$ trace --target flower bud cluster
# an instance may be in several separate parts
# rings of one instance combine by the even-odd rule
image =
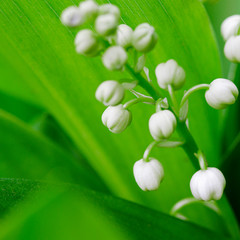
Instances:
[[[120,11],[118,7],[112,4],[107,4],[99,5],[93,0],[86,0],[80,3],[79,7],[75,6],[70,6],[62,12],[61,20],[64,25],[71,27],[81,26],[85,23],[89,22],[93,22],[94,30],[88,29],[80,30],[75,39],[75,45],[77,53],[90,57],[94,57],[98,55],[103,51],[102,61],[105,67],[110,70],[122,70],[127,62],[128,58],[127,49],[133,47],[137,51],[144,53],[151,51],[154,47],[157,41],[157,35],[153,27],[146,23],[141,24],[134,30],[129,26],[125,24],[119,24],[120,18]],[[111,46],[106,49],[108,45],[114,45],[116,46]]]
[[[121,133],[131,124],[132,114],[129,110],[130,106],[138,102],[149,103],[155,105],[157,111],[149,117],[149,131],[154,141],[147,148],[142,158],[134,164],[133,171],[135,179],[139,187],[144,191],[157,190],[164,177],[164,172],[162,164],[156,159],[149,156],[153,147],[158,146],[164,146],[160,143],[169,143],[165,146],[177,147],[179,142],[171,142],[171,138],[179,124],[187,123],[188,107],[187,100],[190,94],[200,89],[205,89],[205,99],[210,106],[216,109],[222,109],[234,103],[239,95],[238,90],[234,83],[229,80],[220,78],[216,79],[209,84],[203,84],[197,85],[186,91],[179,106],[177,99],[174,94],[176,90],[180,90],[184,86],[186,78],[185,70],[172,58],[166,62],[158,64],[155,71],[158,87],[168,92],[168,98],[163,98],[157,99],[157,91],[150,95],[155,97],[147,96],[132,89],[138,84],[132,80],[134,84],[128,82],[128,87],[115,80],[108,80],[101,83],[98,87],[95,94],[96,99],[102,103],[107,107],[102,115],[102,122],[112,133]],[[83,25],[84,23],[92,21],[95,30],[87,29],[83,29],[78,32],[75,39],[75,45],[77,53],[90,57],[98,56],[101,53],[103,65],[108,69],[114,71],[116,70],[121,71],[127,69],[143,88],[147,85],[146,89],[150,94],[152,88],[154,92],[154,87],[150,84],[149,70],[144,67],[146,59],[146,54],[154,48],[157,42],[158,37],[153,26],[147,23],[143,23],[137,26],[134,30],[129,26],[125,24],[119,24],[120,18],[120,11],[118,7],[112,4],[107,4],[99,5],[93,0],[87,0],[80,3],[79,7],[72,6],[64,10],[61,16],[61,20],[64,25],[72,27]],[[201,155],[197,156],[202,169],[194,174],[190,182],[191,192],[195,198],[206,201],[213,200],[217,200],[221,198],[226,182],[222,173],[216,168],[206,167],[205,160],[201,163],[202,159],[206,159]],[[225,49],[225,54],[229,60],[240,63],[240,15],[235,15],[225,20],[222,25],[221,32],[226,42]],[[138,51],[141,55],[132,68],[128,62],[128,51],[131,47],[135,51],[135,56]],[[126,88],[137,97],[124,104],[122,102],[124,98]],[[143,68],[149,80],[145,82],[144,78],[140,73]],[[180,141],[181,145],[185,143]],[[133,86],[131,89],[129,85]]]
[[[240,15],[233,15],[224,20],[221,26],[221,33],[225,41],[226,41],[224,49],[224,53],[227,59],[232,62],[240,63]]]
[[[108,106],[108,107],[104,112],[102,115],[102,121],[103,123],[111,132],[116,133],[120,133],[126,129],[130,124],[131,122],[132,116],[130,111],[124,108],[123,104],[120,104],[124,98],[125,92],[123,85],[118,82],[114,80],[108,80],[100,84],[96,91],[95,96],[97,100],[101,102],[106,106]]]

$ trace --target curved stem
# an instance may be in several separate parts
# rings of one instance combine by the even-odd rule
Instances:
[[[176,114],[177,112],[178,114],[178,104],[175,94],[174,90],[171,85],[168,85],[168,90],[173,106]]]
[[[220,210],[219,209],[215,203],[216,202],[206,202],[193,198],[185,198],[187,199],[183,199],[176,203],[172,208],[170,212],[170,214],[174,216],[177,215],[178,212],[183,208],[194,203],[198,203],[202,204],[207,207],[214,211],[218,214],[220,214]]]
[[[155,100],[151,98],[150,98],[138,97],[140,98],[133,99],[127,102],[123,105],[123,108],[127,109],[128,108],[133,105],[138,103],[143,102],[155,104]]]
[[[146,149],[143,156],[143,160],[147,162],[149,161],[149,156],[152,150],[158,143],[159,142],[155,141],[151,143],[150,143]]]
[[[156,112],[158,112],[162,110],[161,107],[161,103],[162,99],[161,98],[157,100],[156,103]]]
[[[189,97],[190,95],[199,90],[208,89],[209,89],[209,84],[200,84],[198,85],[197,85],[189,89],[184,95],[181,101],[180,106],[181,108],[183,105]]]
[[[195,155],[198,159],[200,167],[202,170],[206,170],[208,166],[208,164],[206,158],[204,154],[200,149],[198,152],[198,153],[195,154]]]
[[[177,126],[177,130],[184,143],[182,147],[186,153],[196,169],[199,169],[198,159],[196,158],[195,154],[198,153],[199,149],[193,137],[189,131],[185,123],[180,121],[176,115],[176,117],[178,122]],[[162,98],[161,94],[146,80],[143,78],[141,74],[137,73],[134,72],[134,71],[129,64],[126,64],[126,68],[131,75],[137,80],[139,81],[139,85],[147,91],[153,98],[156,102],[159,98]],[[172,110],[170,106],[169,108],[171,110]]]

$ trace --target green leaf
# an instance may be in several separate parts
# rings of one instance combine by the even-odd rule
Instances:
[[[4,56],[5,55],[0,52],[0,73],[1,77],[0,88],[1,92],[6,92],[7,94],[29,102],[35,104],[39,106],[41,106],[40,102],[39,102],[31,88],[25,84],[23,84],[24,80],[26,76],[33,81],[34,81],[34,75],[31,74],[31,72],[18,58],[14,59],[9,59]],[[0,39],[1,48],[4,49],[6,46],[8,49],[9,42],[1,36]]]
[[[71,237],[71,239],[88,239],[160,239],[164,240],[173,239],[180,240],[197,239],[227,240],[222,236],[218,235],[208,230],[187,222],[182,221],[167,215],[138,205],[130,202],[97,192],[75,186],[70,186],[60,187],[56,185],[48,185],[38,182],[31,182],[26,180],[12,179],[2,179],[0,182],[0,205],[7,211],[9,207],[13,210],[17,208],[17,211],[13,212],[7,216],[2,224],[2,230],[0,233],[0,239],[12,238],[11,239],[64,239]],[[20,199],[25,202],[20,205]]]
[[[42,179],[54,181],[61,181],[77,183],[97,189],[106,190],[104,185],[91,168],[90,168],[85,164],[83,164],[81,159],[73,157],[41,134],[35,131],[30,127],[15,117],[1,110],[0,111],[0,144],[1,148],[0,155],[1,162],[0,163],[0,175],[7,178],[11,177],[37,179]]]
[[[38,106],[35,105],[30,102],[25,101],[20,98],[17,98],[15,97],[0,91],[0,109],[2,109],[14,115],[19,118],[25,122],[30,123],[34,119],[39,117],[44,111],[43,109]],[[1,75],[1,71],[0,73]]]
[[[159,191],[148,193],[143,192],[137,187],[132,174],[132,167],[135,161],[141,158],[145,148],[152,140],[148,130],[148,119],[155,109],[148,106],[137,107],[133,110],[133,121],[131,127],[125,132],[116,136],[103,127],[100,120],[104,107],[95,101],[94,93],[99,83],[107,79],[124,78],[119,73],[111,73],[104,69],[99,58],[89,59],[76,55],[73,44],[74,36],[77,30],[71,30],[61,25],[59,17],[62,10],[73,3],[68,0],[58,1],[16,0],[0,1],[0,19],[3,24],[0,34],[10,43],[0,50],[12,65],[19,69],[24,69],[29,72],[24,79],[24,84],[35,92],[37,100],[41,102],[54,116],[64,128],[87,158],[90,163],[115,195],[167,212],[175,202],[190,195],[189,182],[194,169],[181,149],[167,150],[156,150],[152,153],[161,160],[166,172],[166,178]],[[159,36],[159,41],[153,53],[149,54],[146,65],[152,75],[157,64],[170,58],[175,58],[187,73],[187,88],[195,84],[204,82],[208,83],[217,77],[221,76],[219,56],[208,17],[202,5],[196,0],[175,0],[174,4],[170,1],[162,0],[138,1],[122,0],[113,2],[119,6],[122,13],[122,18],[128,24],[133,27],[143,22],[148,22],[154,26]],[[196,95],[189,103],[189,116],[190,128],[198,143],[206,154],[210,164],[215,166],[219,164],[219,139],[217,121],[217,113],[206,104],[203,96]],[[211,215],[205,210],[196,212],[193,208],[191,220],[199,224],[220,232],[223,231],[220,223],[216,228],[216,223],[221,222],[218,218]],[[239,234],[235,223],[232,234]],[[230,221],[227,217],[226,224]]]

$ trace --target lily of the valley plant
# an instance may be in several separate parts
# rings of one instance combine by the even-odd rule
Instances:
[[[144,152],[143,157],[134,164],[133,171],[136,182],[143,191],[157,190],[164,177],[164,170],[162,164],[155,158],[151,157],[151,152],[154,147],[182,147],[185,151],[195,166],[201,168],[189,179],[191,192],[196,199],[207,201],[212,200],[219,200],[222,196],[226,183],[224,176],[219,169],[208,166],[207,160],[203,152],[197,145],[189,130],[188,123],[188,99],[195,92],[199,90],[205,90],[205,99],[209,106],[215,109],[223,109],[235,102],[238,96],[238,89],[232,81],[223,78],[213,79],[211,83],[197,85],[185,91],[182,99],[179,103],[175,96],[175,92],[184,87],[186,76],[185,70],[173,58],[156,66],[155,71],[158,86],[165,92],[164,96],[152,85],[148,69],[145,65],[146,56],[157,44],[158,36],[153,26],[146,23],[141,23],[134,29],[125,24],[120,24],[120,11],[117,6],[110,4],[99,5],[93,1],[84,1],[78,6],[71,6],[64,10],[61,16],[61,20],[64,25],[71,27],[82,26],[86,23],[94,25],[94,30],[84,28],[77,33],[75,43],[77,53],[90,57],[101,56],[103,65],[110,71],[128,71],[132,80],[124,82],[111,79],[102,82],[96,91],[96,98],[107,107],[102,116],[102,122],[112,133],[121,133],[131,124],[132,116],[130,108],[139,102],[155,105],[156,112],[149,118],[149,131],[153,139]],[[221,31],[226,44],[224,50],[226,57],[233,62],[240,62],[240,15],[235,15],[225,20],[222,25]],[[123,103],[125,91],[133,93],[134,98],[127,102]],[[148,96],[134,90],[137,85],[143,88],[148,94]],[[180,139],[171,140],[171,136],[177,130]]]

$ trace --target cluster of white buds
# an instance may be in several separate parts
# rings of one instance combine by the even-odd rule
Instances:
[[[153,27],[146,23],[140,24],[133,32],[132,28],[125,24],[119,24],[120,18],[120,11],[118,7],[112,4],[107,4],[99,5],[93,0],[86,0],[81,2],[79,6],[70,6],[62,12],[61,20],[64,25],[71,27],[81,26],[85,23],[93,23],[95,29],[84,29],[79,31],[75,39],[75,45],[77,53],[90,57],[95,57],[102,53],[102,61],[105,67],[110,70],[123,70],[128,58],[127,49],[133,48],[137,51],[146,53],[153,49],[157,41],[157,35]]]
[[[238,90],[234,83],[226,79],[216,79],[209,84],[203,84],[197,85],[186,91],[179,105],[174,91],[180,90],[184,85],[186,78],[186,74],[184,70],[175,60],[171,59],[164,63],[160,63],[155,70],[158,86],[165,91],[167,91],[167,98],[159,98],[159,95],[150,82],[149,71],[145,66],[146,54],[154,48],[157,42],[158,37],[153,26],[147,23],[143,23],[138,26],[134,30],[129,26],[125,24],[119,24],[120,18],[120,11],[118,7],[112,4],[104,4],[99,6],[94,0],[87,0],[80,3],[79,7],[72,6],[63,11],[61,18],[62,23],[67,26],[75,27],[92,21],[94,29],[83,29],[79,31],[75,39],[76,52],[85,56],[93,57],[101,54],[103,65],[108,69],[122,71],[127,70],[137,81],[131,80],[126,83],[122,83],[124,79],[120,81],[110,80],[101,83],[97,89],[95,95],[97,99],[107,107],[102,115],[102,122],[112,133],[121,133],[130,125],[132,118],[132,114],[129,109],[131,105],[141,102],[155,105],[157,111],[149,118],[149,131],[154,140],[147,148],[144,153],[143,158],[134,164],[133,171],[135,179],[139,187],[144,191],[157,190],[164,176],[163,166],[157,159],[150,157],[151,150],[155,147],[176,147],[182,145],[183,141],[171,141],[172,136],[179,124],[187,124],[188,106],[188,98],[194,92],[201,89],[205,89],[205,97],[208,104],[215,109],[222,109],[234,103],[238,96]],[[202,165],[203,154],[196,155],[199,161],[201,169],[193,175],[190,184],[191,191],[195,198],[207,201],[210,200],[217,200],[221,198],[225,185],[225,179],[221,172],[215,168],[206,167],[207,163]],[[226,56],[232,61],[240,61],[240,37],[239,33],[240,23],[240,14],[226,19],[222,25],[222,35],[226,41],[225,50]],[[141,87],[148,86],[148,93],[153,96],[147,96],[141,93],[136,92],[133,88],[139,84]],[[122,103],[127,89],[137,97],[125,103]],[[133,49],[133,67],[128,61],[128,50]],[[146,81],[141,74],[143,68],[147,77]],[[141,56],[136,60],[135,58],[139,53]]]
[[[224,49],[224,52],[227,59],[232,62],[236,62],[239,63],[240,61],[240,15],[233,15],[224,20],[221,26],[221,33],[225,41],[226,41]]]
[[[120,133],[123,131],[130,125],[132,117],[131,112],[125,108],[123,104],[120,104],[124,98],[125,92],[125,90],[122,84],[116,81],[112,80],[108,80],[100,84],[96,91],[95,96],[98,100],[108,107],[104,112],[102,115],[102,121],[103,123],[111,132],[116,133]]]

